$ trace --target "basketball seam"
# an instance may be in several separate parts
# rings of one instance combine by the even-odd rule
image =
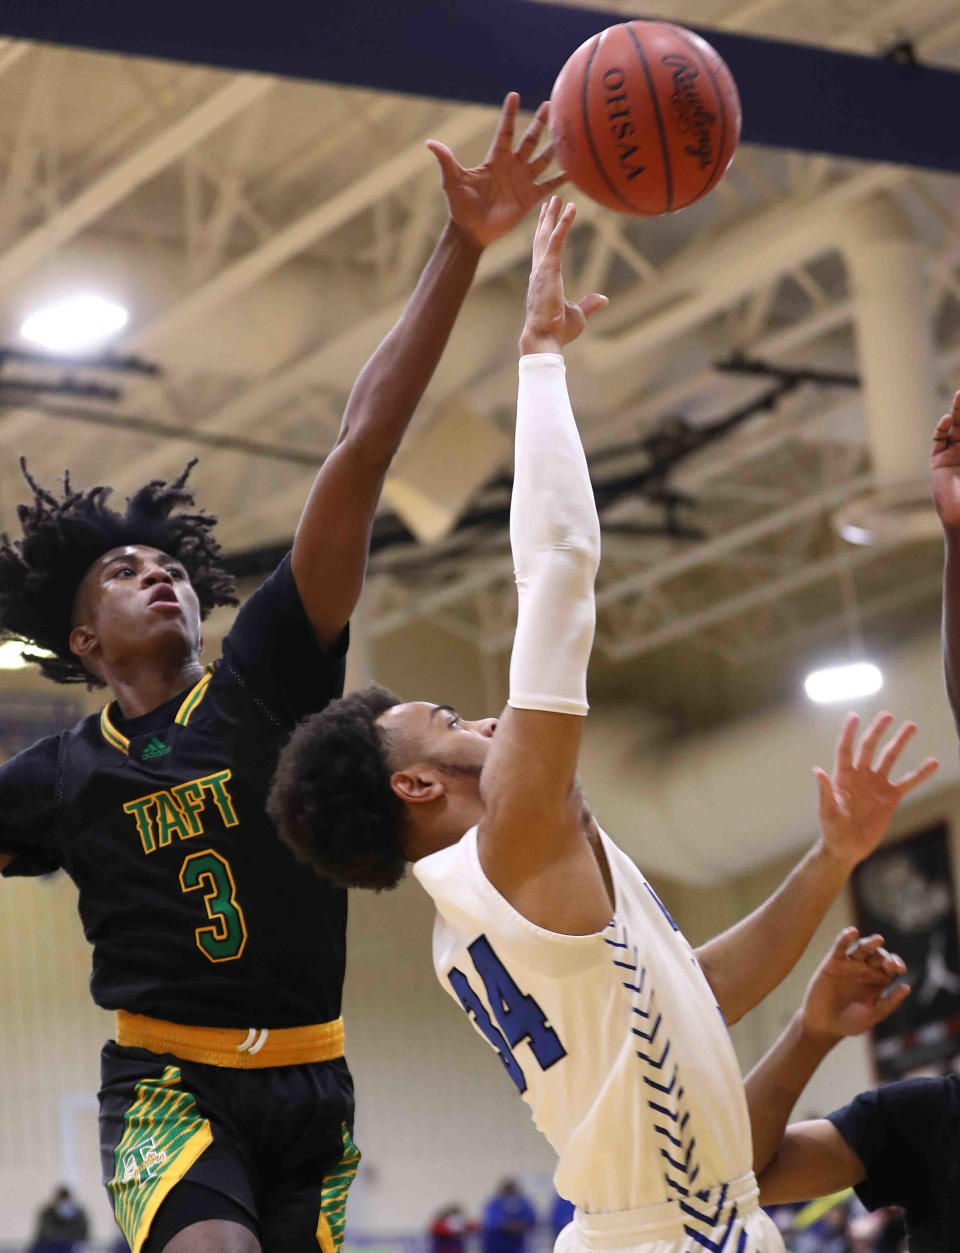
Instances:
[[[614,196],[631,211],[635,211],[635,207],[620,193],[610,179],[600,160],[591,132],[588,99],[591,69],[595,58],[599,50],[603,34],[602,31],[597,37],[595,45],[591,52],[585,72],[583,76],[581,97],[583,126],[584,132],[595,167]]]
[[[692,54],[696,57],[707,74],[714,89],[721,118],[721,133],[717,155],[712,172],[704,185],[698,193],[697,199],[706,193],[713,185],[719,176],[718,169],[723,154],[725,137],[727,125],[725,104],[715,76],[707,58],[701,55],[699,50],[694,43],[687,38],[687,32],[678,27],[683,38],[690,48]]]
[[[666,211],[671,213],[673,205],[673,184],[670,160],[659,102],[644,51],[630,23],[623,23],[627,30],[635,46],[647,82],[660,141],[663,162],[666,198]]]

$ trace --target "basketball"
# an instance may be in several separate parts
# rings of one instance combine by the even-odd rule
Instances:
[[[663,21],[635,20],[607,28],[585,42],[571,55],[556,79],[550,100],[550,127],[559,162],[573,183],[595,201],[621,213],[650,216],[677,211],[697,201],[716,185],[732,159],[740,133],[741,111],[736,84],[724,61],[706,41],[682,27]]]

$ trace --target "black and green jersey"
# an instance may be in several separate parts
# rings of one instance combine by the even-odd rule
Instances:
[[[346,638],[327,654],[316,643],[286,558],[241,609],[224,642],[222,658],[207,669],[194,687],[140,718],[123,720],[114,704],[59,735],[42,740],[0,767],[0,850],[15,854],[5,874],[42,874],[63,867],[79,888],[79,913],[93,952],[92,992],[97,1004],[189,1024],[229,1027],[284,1027],[331,1020],[340,1015],[347,895],[302,864],[280,843],[265,812],[266,795],[280,748],[298,720],[342,693]]]

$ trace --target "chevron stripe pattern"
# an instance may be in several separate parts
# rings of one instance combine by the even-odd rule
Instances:
[[[616,918],[609,922],[605,939],[622,984],[630,999],[631,1031],[636,1040],[636,1056],[641,1066],[645,1095],[669,1196],[676,1201],[686,1238],[679,1253],[750,1253],[747,1234],[738,1218],[738,1205],[727,1200],[727,1185],[697,1190],[695,1186],[700,1173],[694,1131],[679,1064],[658,1005],[654,982],[647,967],[641,963],[637,945],[632,942],[624,923]]]

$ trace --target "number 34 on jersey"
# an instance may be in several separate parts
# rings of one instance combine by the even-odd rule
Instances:
[[[556,1031],[548,1025],[545,1015],[534,998],[522,992],[502,963],[485,936],[481,935],[469,945],[467,950],[483,983],[488,1002],[499,1025],[495,1025],[482,1001],[463,972],[455,967],[449,971],[448,979],[461,1005],[498,1054],[509,1075],[521,1094],[527,1090],[527,1080],[513,1050],[525,1040],[529,1045],[530,1051],[542,1070],[548,1069],[567,1055]]]

